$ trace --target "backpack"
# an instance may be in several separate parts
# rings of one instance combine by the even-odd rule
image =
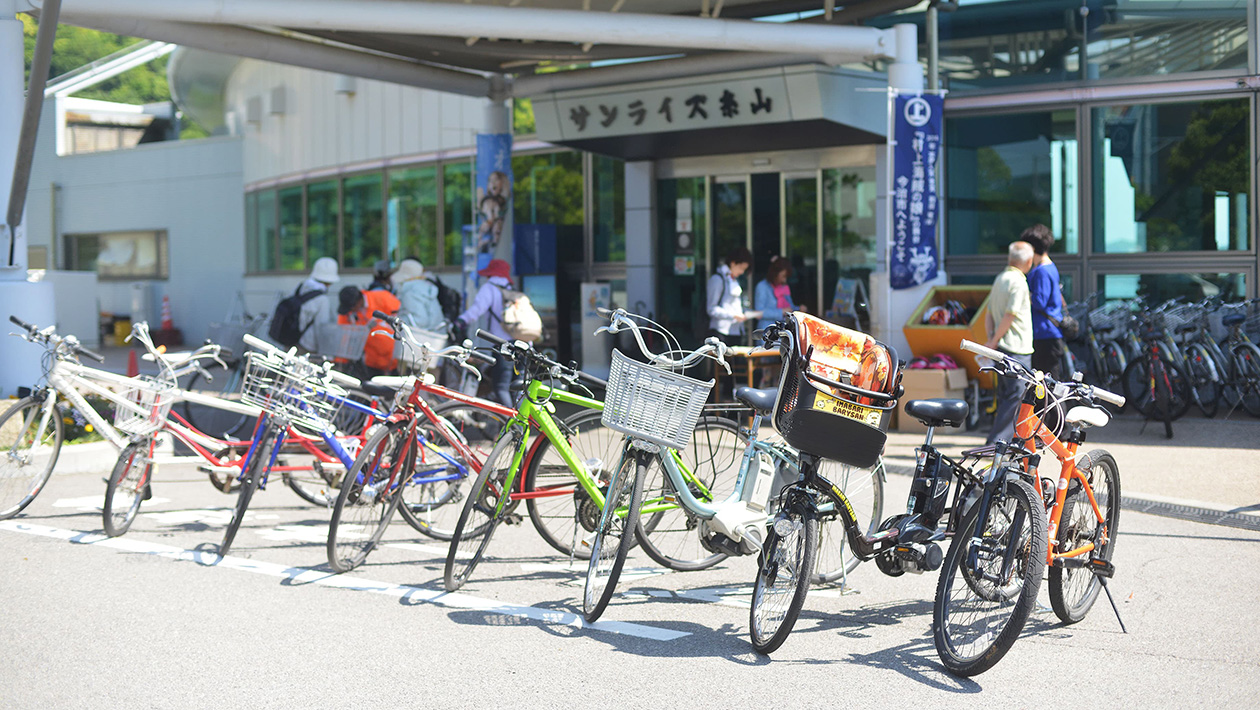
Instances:
[[[434,284],[438,290],[437,298],[444,318],[448,323],[454,323],[463,310],[463,299],[459,291],[443,283],[440,279],[434,278],[426,279]]]
[[[285,348],[290,348],[298,345],[305,332],[313,325],[313,321],[304,328],[300,324],[301,309],[305,303],[327,292],[314,290],[299,294],[300,284],[292,296],[282,299],[276,306],[271,321],[268,334],[273,341]]]
[[[496,285],[502,296],[503,316],[500,322],[510,338],[527,342],[533,342],[541,339],[543,328],[541,318],[525,293]],[[491,316],[497,318],[491,309]]]

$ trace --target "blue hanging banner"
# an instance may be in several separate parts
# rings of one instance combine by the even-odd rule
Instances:
[[[892,123],[894,144],[892,166],[890,257],[889,262],[891,289],[907,289],[934,279],[938,274],[937,220],[939,208],[936,187],[936,171],[941,145],[943,97],[936,94],[919,95],[896,95],[893,99]]]
[[[476,272],[496,258],[512,263],[513,255],[512,222],[512,134],[480,134],[476,135],[475,188],[473,199],[474,224],[464,227],[464,274],[465,294],[469,303],[481,281]]]

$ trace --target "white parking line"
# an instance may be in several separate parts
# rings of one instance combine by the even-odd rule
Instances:
[[[474,597],[466,594],[441,592],[346,575],[337,575],[315,569],[294,567],[230,556],[221,558],[215,553],[186,549],[129,538],[111,538],[101,534],[48,527],[17,521],[0,521],[0,530],[64,540],[70,542],[96,546],[260,574],[308,584],[375,593],[411,601],[422,601],[449,608],[480,611],[540,621],[544,623],[589,629],[660,641],[671,641],[690,635],[690,633],[626,622],[602,621],[589,624],[579,615],[563,611],[533,607]]]

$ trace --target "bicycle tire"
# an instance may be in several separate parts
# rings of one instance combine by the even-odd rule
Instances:
[[[399,507],[400,516],[414,529],[433,539],[447,541],[451,539],[467,493],[479,469],[473,462],[461,461],[468,468],[469,476],[441,482],[414,481],[403,490],[403,503]],[[461,441],[472,450],[479,460],[484,461],[508,421],[507,417],[467,403],[449,402],[434,409],[450,436]],[[422,434],[444,453],[459,461],[459,455],[443,435],[438,432],[435,422],[422,421],[419,425]],[[420,451],[421,458],[436,464],[443,459],[427,451]],[[456,469],[448,464],[446,470],[451,475],[458,473]]]
[[[505,431],[483,463],[482,468],[465,501],[451,540],[444,570],[444,586],[447,592],[455,591],[464,585],[481,560],[497,526],[515,508],[515,502],[509,502],[499,507],[500,496],[507,495],[514,478],[514,472],[510,470],[514,456],[525,434],[516,428]]]
[[[1159,421],[1179,419],[1187,410],[1190,404],[1189,384],[1180,371],[1164,357],[1153,359],[1150,354],[1129,362],[1124,374],[1123,387],[1127,402],[1146,418]]]
[[[390,423],[378,429],[370,436],[347,472],[332,511],[326,548],[328,561],[333,570],[339,573],[347,572],[362,564],[381,539],[402,499],[402,493],[416,459],[416,441],[409,434],[408,421]]]
[[[1087,559],[1109,560],[1113,557],[1117,535],[1121,496],[1118,466],[1110,453],[1102,449],[1089,452],[1076,466],[1085,473],[1106,525],[1106,542],[1100,545],[1098,531],[1099,523],[1083,487],[1071,492],[1065,499],[1057,535],[1059,551],[1073,550],[1088,542],[1094,542],[1096,546]],[[1048,571],[1048,586],[1051,605],[1057,617],[1067,625],[1083,620],[1097,598],[1103,583],[1090,569],[1075,565],[1066,558],[1058,558]]]
[[[933,607],[933,637],[940,658],[949,672],[962,676],[972,676],[984,672],[1001,660],[1015,642],[1036,602],[1047,552],[1048,531],[1042,500],[1025,481],[1008,476],[994,493],[989,506],[975,505],[964,517],[943,564]],[[971,558],[974,549],[977,562],[1002,563],[1007,549],[1014,549],[1009,578],[1001,579],[978,579]],[[978,614],[991,605],[992,619],[980,623],[970,612]],[[981,513],[986,515],[981,538],[972,537]],[[1009,533],[1020,516],[1019,536],[1012,547]],[[963,636],[970,631],[977,631],[977,638],[968,642]],[[976,590],[986,582],[989,586]]]
[[[0,415],[0,520],[10,519],[22,512],[37,496],[49,480],[57,462],[63,441],[63,421],[55,403],[43,431],[33,431],[40,423],[43,401],[31,395],[18,401]],[[51,446],[47,460],[42,463],[31,458],[33,454],[42,454],[38,447]],[[48,392],[46,397],[55,397],[56,393]],[[51,432],[47,431],[47,424],[51,424]]]
[[[768,655],[778,649],[792,631],[802,609],[814,573],[813,568],[818,546],[818,520],[811,506],[793,501],[780,512],[771,526],[766,542],[758,559],[758,569],[750,606],[750,636],[753,647],[757,652]]]
[[[332,508],[337,499],[341,477],[340,460],[335,468],[325,469],[315,455],[306,450],[302,445],[287,439],[276,464],[286,467],[302,466],[303,470],[282,472],[283,483],[300,498],[311,505],[324,508]],[[316,445],[322,450],[327,451],[328,447],[320,440]]]
[[[819,462],[820,474],[837,485],[849,500],[863,532],[868,535],[875,532],[883,519],[883,498],[885,474],[882,458],[874,467],[860,469],[826,459]],[[849,546],[844,524],[837,518],[826,522],[819,521],[818,541],[813,575],[810,581],[814,584],[826,584],[835,582],[854,570],[863,561],[853,554]]]
[[[693,484],[690,492],[702,503],[722,502],[734,491],[748,438],[733,421],[718,417],[702,417],[686,448],[679,452],[683,463],[705,490]],[[725,560],[729,556],[712,548],[701,538],[700,517],[680,503],[675,503],[673,507],[642,516],[637,535],[644,553],[660,565],[676,571],[695,571],[709,568]],[[648,466],[644,486],[643,501],[654,503],[677,495],[660,459],[656,458]],[[755,481],[749,480],[746,485],[752,486]]]
[[[648,463],[656,457],[645,452],[636,452],[635,456],[625,456],[609,483],[606,493],[600,521],[591,541],[588,569],[583,593],[583,611],[586,622],[595,622],[603,614],[614,593],[627,556],[635,541],[643,495],[643,485]],[[619,518],[615,511],[624,503],[627,507],[625,518]]]
[[[240,487],[237,492],[237,501],[218,552],[220,558],[227,555],[238,532],[253,496],[260,487],[269,467],[271,455],[279,432],[277,428],[269,425],[253,455],[246,470],[242,474]]]
[[[1205,417],[1212,418],[1217,414],[1221,392],[1220,387],[1211,356],[1202,344],[1192,343],[1185,348],[1184,360],[1189,377],[1192,394],[1195,404]]]
[[[198,431],[219,439],[240,437],[244,428],[257,417],[184,401],[184,417]],[[204,368],[213,378],[206,382],[202,372],[192,372],[184,389],[201,392],[215,397],[239,402],[239,396],[244,380],[243,361],[236,361],[226,369],[221,365],[212,362]]]
[[[589,559],[589,549],[579,543],[580,539],[594,531],[599,518],[599,508],[577,481],[576,475],[564,461],[551,441],[543,436],[531,454],[521,487],[527,496],[525,503],[532,524],[546,543],[564,555],[580,559]],[[606,481],[619,461],[623,447],[623,435],[603,425],[601,411],[587,410],[568,416],[560,428],[572,432],[566,439],[576,458],[584,463],[588,475],[595,481]],[[540,495],[548,491],[555,491],[550,495]]]
[[[1123,349],[1114,341],[1108,341],[1101,347],[1103,368],[1103,387],[1109,389],[1115,388],[1116,383],[1120,381],[1128,363]]]
[[[1260,348],[1249,342],[1235,344],[1231,350],[1234,356],[1236,380],[1240,402],[1245,411],[1254,417],[1260,417]]]
[[[126,445],[117,459],[108,480],[102,512],[104,532],[112,538],[126,533],[135,519],[149,485],[153,466],[152,462],[153,440],[147,436],[144,440]]]

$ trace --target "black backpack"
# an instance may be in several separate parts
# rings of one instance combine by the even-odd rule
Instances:
[[[298,345],[305,332],[313,325],[313,321],[304,328],[300,324],[300,317],[302,306],[308,301],[326,292],[314,290],[299,294],[300,284],[292,296],[283,299],[276,305],[269,328],[268,335],[275,342],[285,348],[290,348]]]
[[[428,280],[435,285],[438,290],[437,298],[444,318],[448,323],[454,323],[463,310],[463,299],[459,291],[445,284],[439,279],[430,277]]]

